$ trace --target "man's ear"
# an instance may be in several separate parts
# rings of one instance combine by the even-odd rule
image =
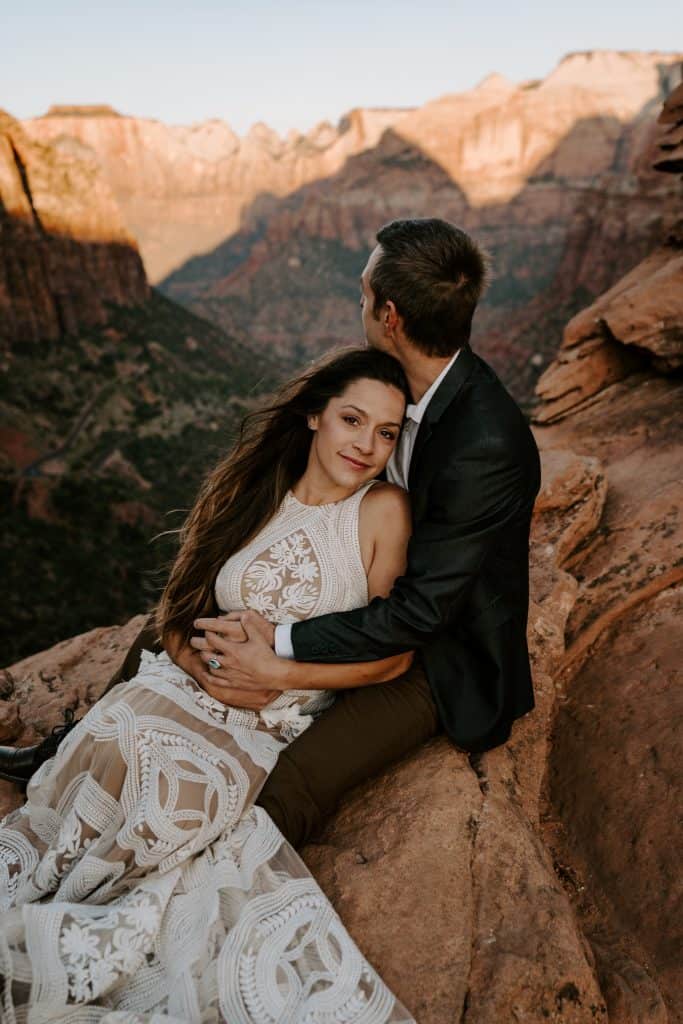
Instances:
[[[399,320],[399,316],[394,303],[392,300],[387,300],[384,305],[381,316],[382,323],[387,333],[392,333],[397,327]]]

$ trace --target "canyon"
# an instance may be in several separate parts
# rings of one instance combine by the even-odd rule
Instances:
[[[136,239],[150,277],[166,295],[262,351],[295,366],[330,347],[358,342],[357,281],[378,227],[394,217],[438,215],[455,221],[475,236],[492,256],[492,284],[476,319],[473,344],[526,404],[531,403],[535,381],[556,352],[564,322],[633,267],[677,219],[680,197],[678,181],[652,170],[650,154],[657,131],[655,120],[664,98],[681,79],[681,54],[596,52],[569,54],[545,79],[515,84],[493,74],[467,92],[445,96],[412,110],[354,110],[335,127],[323,123],[310,133],[281,138],[261,124],[240,140],[225,123],[214,121],[183,128],[82,108],[57,109],[23,124],[34,139],[74,138],[92,149]]]
[[[149,543],[154,536],[181,525],[182,511],[169,516],[169,509],[185,509],[207,466],[230,444],[239,421],[253,403],[252,392],[269,388],[283,373],[278,364],[166,298],[149,285],[135,240],[124,225],[117,202],[90,150],[71,138],[42,143],[29,138],[15,118],[0,116],[0,530],[6,594],[3,607],[2,640],[7,661],[87,627],[128,616],[159,589],[159,568],[169,556],[168,540]]]
[[[633,175],[621,190],[584,189],[547,289],[530,299],[526,315],[543,313],[556,289],[558,310],[587,294],[583,308],[573,312],[537,385],[532,420],[542,456],[543,478],[532,529],[529,640],[537,706],[515,725],[509,743],[479,755],[468,755],[439,737],[349,794],[323,832],[301,852],[359,945],[422,1024],[496,1024],[510,1020],[580,1024],[681,1024],[680,818],[675,815],[674,798],[681,790],[680,742],[681,694],[677,631],[682,610],[681,366],[683,362],[683,222],[681,218],[683,85],[634,128]],[[139,615],[124,625],[104,626],[23,659],[4,671],[0,684],[0,742],[33,742],[59,723],[64,706],[81,714],[97,700],[141,623]],[[163,362],[171,353],[203,351],[188,330],[178,350],[171,340],[152,349]],[[2,810],[18,805],[20,793],[0,782]],[[227,336],[216,332],[210,358],[225,350]],[[235,360],[247,354],[233,338]],[[170,305],[165,307],[173,324],[179,308]],[[572,63],[563,72],[573,82]]]

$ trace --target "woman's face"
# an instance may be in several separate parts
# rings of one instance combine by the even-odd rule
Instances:
[[[350,383],[340,397],[332,398],[322,413],[308,418],[309,426],[314,432],[310,455],[331,481],[341,487],[355,489],[376,476],[383,470],[397,442],[405,410],[405,397],[399,389],[375,380],[363,378]]]

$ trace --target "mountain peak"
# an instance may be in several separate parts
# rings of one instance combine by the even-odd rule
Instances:
[[[486,93],[508,93],[514,91],[518,87],[503,75],[497,72],[492,72],[483,78],[474,88],[472,92],[479,94]]]
[[[123,116],[108,104],[53,104],[49,108],[44,117],[114,117],[119,118]]]
[[[576,86],[610,92],[618,91],[623,88],[627,90],[642,89],[645,81],[659,84],[660,73],[663,67],[670,71],[677,58],[683,61],[683,53],[650,51],[587,50],[571,52],[564,56],[543,82],[543,87]]]

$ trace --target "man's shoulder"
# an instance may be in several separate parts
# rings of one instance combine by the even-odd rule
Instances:
[[[536,459],[536,445],[527,419],[519,405],[489,365],[475,354],[473,370],[454,401],[445,409],[431,437],[443,471],[449,471],[450,464],[465,461],[493,460],[506,465],[533,464]]]
[[[496,404],[502,404],[521,413],[519,405],[501,379],[490,364],[477,354],[473,352],[474,367],[468,381],[470,388],[470,394],[478,400]]]
[[[529,430],[528,423],[520,406],[491,367],[480,357],[473,353],[474,361],[473,371],[464,385],[456,401],[452,402],[445,411],[443,418],[450,424],[457,423],[462,427],[466,423],[468,435],[502,442],[511,441],[521,432],[527,434]]]

